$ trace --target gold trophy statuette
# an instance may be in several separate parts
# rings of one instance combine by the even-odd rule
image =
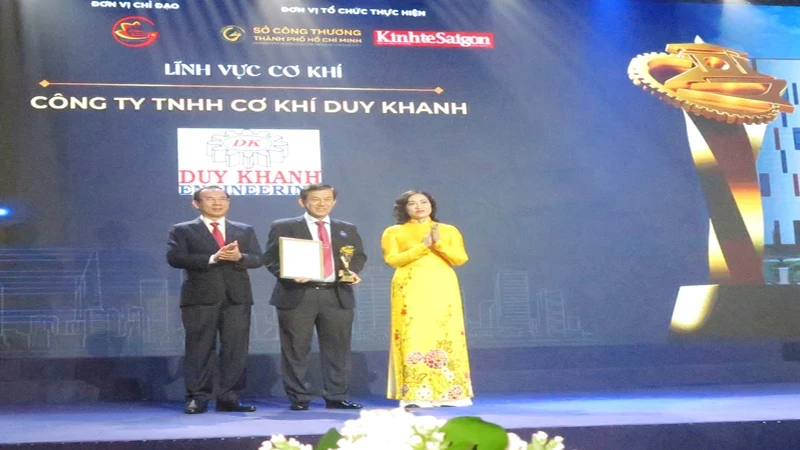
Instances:
[[[352,283],[356,281],[355,275],[351,272],[349,268],[351,260],[354,254],[355,248],[349,245],[347,246],[343,246],[340,250],[340,259],[344,266],[343,272],[339,279],[340,282],[348,283]]]
[[[665,53],[645,53],[632,58],[627,72],[633,83],[667,103],[683,110],[690,149],[709,213],[708,257],[710,285],[682,286],[679,291],[672,319],[672,330],[681,333],[688,333],[703,327],[709,313],[716,302],[742,298],[764,287],[763,266],[764,228],[762,206],[756,162],[767,126],[780,112],[791,113],[795,108],[781,96],[787,87],[787,81],[757,72],[749,63],[747,54],[740,51],[705,43],[698,37],[695,43],[668,44]]]

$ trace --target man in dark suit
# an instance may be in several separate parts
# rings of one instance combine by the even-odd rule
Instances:
[[[354,225],[340,220],[330,219],[329,215],[336,202],[336,191],[329,185],[315,184],[302,188],[298,203],[307,211],[301,217],[273,221],[264,256],[264,265],[277,279],[270,303],[277,308],[282,360],[281,368],[284,388],[291,402],[291,409],[297,411],[308,410],[313,395],[308,388],[306,377],[314,329],[316,328],[320,350],[326,409],[360,409],[361,405],[347,400],[348,385],[351,366],[350,361],[351,338],[355,301],[352,285],[361,281],[357,274],[362,270],[366,262],[362,241]],[[320,240],[323,244],[324,281],[312,281],[308,279],[280,279],[279,237]],[[349,267],[355,278],[355,282],[345,283],[340,279],[345,268],[340,256],[340,250],[346,246],[353,246],[353,254]]]
[[[216,388],[216,410],[230,412],[253,412],[257,408],[240,403],[239,393],[245,388],[246,375],[245,369],[249,343],[249,335],[253,297],[247,269],[260,267],[262,254],[252,226],[224,219],[230,205],[230,196],[218,186],[206,186],[195,192],[192,203],[201,213],[200,217],[192,221],[176,224],[170,229],[167,257],[168,263],[173,267],[186,270],[181,292],[181,311],[185,334],[185,372],[186,400],[183,411],[188,415],[206,412],[208,402],[214,395],[214,378],[215,368],[212,363],[218,337],[220,346],[217,362],[219,377]]]

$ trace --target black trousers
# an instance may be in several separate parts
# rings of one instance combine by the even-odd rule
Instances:
[[[291,402],[309,402],[314,396],[308,387],[306,379],[314,329],[316,329],[319,343],[322,370],[323,388],[322,396],[328,400],[346,400],[351,366],[351,341],[354,310],[342,308],[334,289],[321,289],[307,288],[303,300],[298,307],[290,309],[278,308],[277,313],[278,317],[281,349],[281,371],[285,390]]]
[[[246,386],[246,362],[248,354],[252,304],[234,304],[227,300],[214,305],[189,305],[181,307],[183,324],[185,329],[185,374],[186,398],[207,401],[214,397],[214,376],[213,355],[216,350],[217,339],[219,338],[218,375],[216,397],[218,402],[235,403],[239,401],[239,394]]]

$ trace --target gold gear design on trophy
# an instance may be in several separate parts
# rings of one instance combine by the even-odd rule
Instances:
[[[691,113],[721,122],[743,124],[761,124],[773,121],[779,112],[792,112],[795,108],[780,96],[786,88],[786,82],[757,72],[748,65],[747,54],[711,44],[697,43],[693,44],[669,44],[666,50],[670,53],[656,52],[641,54],[633,58],[628,66],[628,76],[634,83],[667,103]]]

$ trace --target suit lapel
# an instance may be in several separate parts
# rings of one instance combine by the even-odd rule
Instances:
[[[296,219],[295,230],[295,237],[302,239],[314,239],[310,232],[309,227],[306,221],[304,216],[300,216],[300,217]]]
[[[207,245],[213,248],[218,248],[216,241],[212,235],[203,221],[199,218],[198,218],[190,225],[194,233],[199,236],[203,245]]]
[[[331,243],[334,250],[341,246],[340,235],[341,230],[338,223],[332,219],[330,219]]]
[[[241,230],[226,219],[225,224],[226,229],[225,238],[225,243],[228,244],[239,239],[241,236]]]
[[[337,271],[339,267],[339,261],[338,257],[339,253],[339,250],[342,246],[339,234],[339,228],[337,223],[332,219],[330,219],[330,230],[331,248],[334,266]]]
[[[338,260],[339,251],[343,246],[347,245],[351,242],[346,230],[344,226],[339,221],[331,220],[331,240],[334,253],[335,260]]]

